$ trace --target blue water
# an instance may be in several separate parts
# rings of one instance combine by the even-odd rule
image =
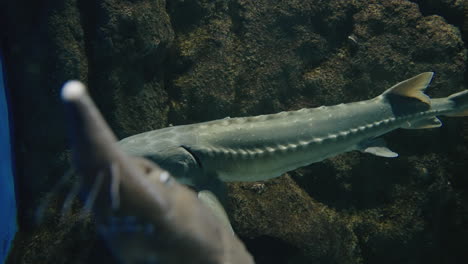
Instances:
[[[3,74],[3,58],[0,52],[0,263],[4,263],[9,251],[17,229],[16,220],[16,206],[12,164],[9,121],[5,85]]]

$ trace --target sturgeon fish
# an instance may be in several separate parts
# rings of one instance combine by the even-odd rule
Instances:
[[[116,138],[89,97],[83,84],[76,81],[70,81],[63,86],[62,97],[68,111],[74,163],[81,180],[81,191],[88,193],[84,209],[94,211],[98,229],[110,246],[110,248],[122,263],[197,263],[201,264],[236,263],[254,264],[254,260],[230,227],[227,216],[218,214],[223,210],[217,208],[222,206],[212,199],[210,193],[200,193],[198,197],[193,191],[174,180],[170,174],[148,160],[128,156],[119,149]]]
[[[170,127],[131,136],[120,141],[119,145],[126,153],[151,159],[173,174],[184,183],[196,185],[208,176],[216,176],[222,181],[256,181],[269,179],[279,176],[288,171],[349,151],[357,150],[383,157],[395,157],[399,155],[385,147],[383,140],[377,137],[399,128],[410,129],[420,129],[440,127],[442,122],[435,116],[468,116],[468,89],[445,98],[430,99],[424,92],[433,77],[433,72],[425,72],[395,85],[373,99],[345,104],[249,117],[229,118],[195,124]]]

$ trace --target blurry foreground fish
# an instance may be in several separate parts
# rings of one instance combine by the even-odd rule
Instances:
[[[204,193],[199,200],[194,192],[176,182],[170,174],[148,160],[131,157],[123,153],[116,144],[116,138],[89,97],[83,84],[76,81],[70,81],[65,84],[62,91],[62,98],[67,110],[75,166],[81,180],[80,189],[87,193],[85,209],[93,211],[100,232],[108,243],[115,256],[123,263],[201,263],[205,264],[216,263],[255,263],[241,242],[219,215],[213,214],[212,207],[220,206],[213,202],[209,207],[201,202],[212,197]]]

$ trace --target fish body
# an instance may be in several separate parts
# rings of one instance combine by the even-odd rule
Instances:
[[[124,151],[133,155],[146,157],[156,162],[179,178],[182,182],[196,185],[197,179],[192,177],[204,177],[208,175],[214,175],[223,181],[254,181],[271,179],[291,170],[349,151],[358,150],[385,157],[396,157],[397,154],[388,149],[377,137],[399,128],[414,129],[439,127],[442,123],[435,117],[441,115],[467,115],[468,102],[468,91],[464,91],[446,98],[431,99],[422,92],[429,84],[433,76],[433,72],[426,72],[399,83],[373,99],[345,104],[249,117],[229,118],[189,125],[175,126],[131,136],[120,141],[119,145]]]

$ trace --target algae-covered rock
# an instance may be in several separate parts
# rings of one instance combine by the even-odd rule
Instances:
[[[167,116],[168,106],[163,62],[167,56],[168,49],[172,44],[174,35],[169,18],[165,8],[165,1],[129,1],[107,0],[106,1],[90,2],[83,7],[82,12],[90,16],[90,20],[84,22],[88,39],[90,63],[90,69],[97,69],[91,73],[89,84],[96,94],[98,99],[119,136],[128,136],[139,132],[164,127],[167,123]]]
[[[85,248],[93,245],[80,242],[79,232],[71,232],[69,227],[74,226],[93,237],[93,229],[71,222],[69,226],[31,228],[31,220],[37,203],[68,168],[62,111],[58,97],[60,85],[67,79],[81,79],[89,84],[91,94],[119,137],[175,124],[183,124],[233,116],[253,115],[362,100],[376,96],[394,84],[424,71],[435,71],[435,77],[427,93],[433,97],[444,96],[466,88],[464,77],[467,63],[466,46],[461,37],[459,20],[450,18],[459,13],[460,1],[415,1],[395,0],[381,1],[301,0],[279,1],[209,0],[139,1],[118,0],[82,1],[71,0],[30,3],[23,0],[0,4],[0,19],[7,26],[1,33],[15,122],[15,143],[20,210],[20,235],[15,243],[11,262],[34,263],[34,256],[40,256],[47,264],[73,255],[73,242],[79,244],[83,255],[75,263],[89,263],[97,257]],[[272,263],[258,244],[281,248],[274,253],[278,261],[295,263],[462,263],[468,260],[463,245],[468,244],[468,223],[466,162],[468,158],[466,121],[443,118],[444,125],[441,129],[397,131],[386,137],[391,149],[401,154],[398,159],[385,159],[358,153],[345,154],[290,173],[291,177],[284,177],[261,183],[234,183],[229,185],[229,212],[235,230],[247,243],[258,263]],[[47,246],[58,237],[70,239],[61,247]]]
[[[61,221],[55,218],[30,232],[22,232],[17,235],[12,253],[11,253],[7,263],[51,263],[64,264],[95,263],[111,263],[114,261],[111,257],[109,251],[96,234],[94,223],[89,218],[81,219],[79,214],[75,214],[67,217]]]
[[[347,263],[357,263],[360,257],[360,251],[357,238],[354,234],[350,219],[346,216],[340,215],[334,210],[316,201],[305,192],[288,176],[279,178],[261,183],[236,183],[230,184],[229,193],[230,193],[231,219],[238,233],[250,238],[265,236],[282,240],[300,249],[300,255],[287,255],[289,259],[302,259],[296,264],[312,261],[316,262]],[[274,255],[279,253],[269,253]]]
[[[425,15],[431,15],[436,14],[443,17],[451,24],[455,25],[459,27],[463,24],[464,9],[467,5],[466,1],[462,0],[411,0],[419,5],[421,12]]]

